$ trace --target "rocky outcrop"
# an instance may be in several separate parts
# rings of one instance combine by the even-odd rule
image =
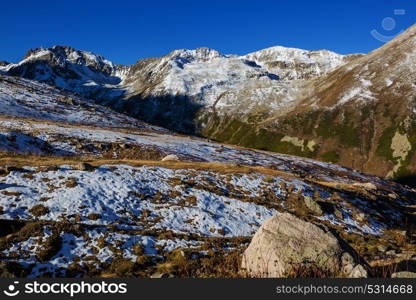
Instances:
[[[367,277],[368,274],[366,265],[360,257],[340,239],[323,227],[304,221],[289,213],[281,213],[274,216],[265,222],[255,234],[249,246],[244,253],[241,268],[248,276],[259,277],[298,277],[300,271],[308,276],[345,277]]]

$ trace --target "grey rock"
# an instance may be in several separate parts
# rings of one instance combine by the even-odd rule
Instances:
[[[344,249],[344,242],[341,243],[333,234],[312,223],[304,221],[289,213],[279,213],[265,222],[255,234],[249,246],[244,253],[241,266],[242,272],[254,277],[270,277],[274,278],[285,277],[294,272],[296,267],[303,267],[307,268],[313,266],[324,272],[332,277],[363,277],[366,273],[365,267],[359,265],[360,258],[354,253],[349,253],[352,249]]]
[[[95,170],[95,167],[90,164],[83,162],[79,163],[79,164],[75,166],[75,170],[76,169],[80,171],[91,171]]]
[[[321,206],[311,197],[309,196],[304,196],[304,202],[308,209],[312,211],[314,213],[318,215],[322,215],[323,213]]]
[[[361,265],[359,264],[358,263],[348,275],[349,278],[367,278],[368,276],[367,270]]]

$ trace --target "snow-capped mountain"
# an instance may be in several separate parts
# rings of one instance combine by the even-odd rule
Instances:
[[[95,94],[102,94],[104,89],[108,94],[111,88],[115,87],[121,82],[126,71],[125,67],[114,64],[101,56],[85,51],[79,51],[70,47],[62,46],[55,46],[49,49],[39,48],[28,51],[22,61],[16,64],[8,64],[0,68],[9,75],[18,76],[43,82],[78,93],[83,96],[91,97]]]
[[[266,126],[276,133],[297,138],[292,140],[292,144],[302,140],[319,145],[320,150],[315,149],[315,154],[309,153],[312,157],[326,157],[335,162],[379,175],[400,178],[411,177],[416,171],[416,83],[416,24],[395,39],[367,55],[359,57],[329,73],[312,81],[302,92],[298,99],[299,103],[290,113],[269,120]]]
[[[159,58],[140,59],[136,64],[128,66],[115,65],[102,57],[85,51],[79,51],[69,47],[56,46],[48,49],[38,49],[29,51],[24,60],[16,64],[10,64],[0,68],[8,74],[41,81],[73,91],[135,117],[145,121],[187,133],[200,134],[211,117],[205,117],[214,113],[222,115],[226,114],[239,115],[242,119],[246,118],[254,111],[271,113],[284,110],[296,104],[297,94],[300,87],[312,78],[323,75],[348,61],[351,57],[339,55],[329,51],[309,51],[280,47],[276,47],[260,51],[243,56],[222,54],[215,50],[207,48],[201,48],[193,50],[177,50]]]
[[[116,65],[100,56],[84,51],[79,51],[69,47],[57,46],[47,49],[41,48],[29,51],[20,63],[6,65],[1,68],[9,74],[45,82],[80,93],[85,96],[109,100],[122,97],[124,99],[134,97],[187,96],[198,102],[208,106],[214,105],[223,92],[233,89],[240,89],[249,85],[265,84],[270,85],[281,79],[298,79],[315,77],[326,73],[347,60],[344,56],[327,51],[309,51],[279,47],[272,48],[249,54],[245,56],[229,55],[224,55],[215,50],[204,48],[189,50],[184,49],[174,51],[164,57],[139,60],[136,64],[129,66]],[[110,94],[99,91],[97,87],[109,91],[119,90],[120,94]]]
[[[265,68],[271,72],[278,74],[281,79],[286,79],[290,80],[297,79],[310,79],[324,75],[347,62],[360,55],[342,55],[326,50],[309,51],[295,48],[289,48],[277,46],[247,54],[245,57],[249,60],[253,61]]]

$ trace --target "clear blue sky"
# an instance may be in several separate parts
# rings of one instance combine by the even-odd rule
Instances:
[[[170,1],[148,0],[143,2],[122,0],[108,1],[69,0],[65,1],[21,1],[2,1],[0,8],[0,60],[15,62],[21,59],[25,52],[30,48],[66,45],[100,54],[117,63],[130,64],[144,57],[159,56],[179,48],[195,48],[204,46],[216,49],[223,53],[245,54],[263,48],[278,45],[309,49],[327,49],[340,53],[369,52],[383,44],[371,36],[370,31],[376,29],[380,34],[391,35],[414,24],[416,15],[416,0],[364,0],[326,1],[322,0],[306,1],[296,0],[254,1],[218,0],[197,1]],[[394,15],[394,9],[406,9],[406,15]],[[388,17],[392,18],[382,23]]]

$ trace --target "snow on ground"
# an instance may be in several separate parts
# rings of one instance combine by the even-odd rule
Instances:
[[[243,202],[229,197],[221,196],[199,189],[185,189],[172,186],[169,180],[185,180],[188,172],[154,167],[147,167],[137,168],[126,166],[103,166],[92,172],[82,172],[63,166],[58,171],[33,173],[32,178],[28,178],[24,173],[13,172],[2,180],[0,188],[10,196],[4,195],[0,201],[0,206],[4,207],[3,218],[16,219],[33,219],[30,208],[40,203],[50,211],[39,218],[50,220],[59,220],[63,217],[71,219],[80,217],[83,223],[99,225],[108,225],[121,221],[125,224],[129,224],[140,227],[140,221],[136,225],[133,220],[142,216],[144,211],[150,211],[151,215],[147,217],[149,222],[156,223],[148,228],[170,230],[183,233],[191,232],[207,236],[218,236],[218,230],[223,229],[226,236],[244,236],[249,235],[266,219],[274,214],[274,210],[262,207],[249,202]],[[235,183],[241,191],[245,190],[254,198],[260,192],[259,179],[255,178],[251,179],[244,176]],[[165,194],[176,193],[178,197],[171,197],[167,199],[160,199],[161,203],[155,201],[155,197],[161,193]],[[19,200],[16,206],[9,206],[10,202],[15,198],[15,193],[19,193]],[[215,180],[214,174],[204,174],[207,180]],[[100,214],[98,219],[91,219],[91,214]],[[181,203],[183,198],[186,203]]]
[[[254,172],[227,174],[208,170],[186,169],[173,169],[155,166],[134,167],[127,165],[101,165],[89,171],[80,171],[69,165],[48,168],[40,167],[28,167],[0,176],[0,205],[3,220],[59,222],[84,226],[79,235],[72,230],[59,232],[61,249],[46,262],[39,260],[39,253],[52,237],[53,225],[43,226],[44,233],[14,243],[1,253],[6,260],[18,261],[26,265],[35,264],[30,276],[40,276],[49,272],[56,276],[64,276],[63,272],[77,262],[82,264],[90,263],[99,269],[117,257],[135,262],[141,254],[158,257],[177,248],[200,249],[206,238],[235,238],[252,236],[266,219],[282,211],[294,211],[307,198],[318,194],[322,202],[339,197],[334,204],[339,213],[325,211],[323,215],[316,215],[316,219],[351,233],[378,236],[389,227],[389,215],[401,218],[401,212],[390,207],[388,211],[380,210],[378,215],[372,211],[376,208],[364,198],[356,199],[347,194],[339,194],[333,190],[326,190],[304,180],[278,175],[272,176]],[[175,236],[166,237],[162,234],[172,232]],[[356,217],[357,213],[364,216],[360,219]]]
[[[177,170],[160,167],[134,167],[126,165],[104,165],[92,171],[83,171],[75,170],[70,166],[62,166],[54,170],[45,171],[27,167],[25,172],[13,171],[0,179],[2,217],[8,219],[30,220],[38,217],[42,220],[77,220],[86,224],[97,225],[108,225],[117,223],[132,226],[137,229],[158,229],[169,230],[179,233],[194,233],[205,236],[245,236],[253,234],[264,220],[276,213],[275,207],[285,206],[284,202],[278,204],[272,202],[265,205],[256,204],[266,190],[270,190],[273,195],[282,201],[287,195],[286,186],[293,186],[293,193],[311,197],[316,191],[321,193],[321,198],[329,198],[331,195],[302,180],[277,176],[271,181],[267,176],[258,173],[248,174],[223,175],[212,171],[200,171],[192,169],[181,169]],[[370,210],[373,208],[365,202],[360,203],[353,199],[347,200],[363,210]],[[38,203],[48,209],[40,216],[31,210]],[[345,194],[342,199],[350,199]]]
[[[108,108],[95,104],[90,100],[79,97],[72,93],[55,88],[48,85],[20,78],[2,75],[0,73],[0,115],[4,115],[23,118],[31,118],[76,124],[83,124],[94,125],[102,127],[112,127],[147,128],[157,130],[162,130],[162,129],[148,125],[122,114],[117,113]]]
[[[154,132],[133,130],[127,131],[120,131],[101,129],[89,127],[74,127],[6,119],[0,119],[0,137],[13,135],[18,137],[23,134],[27,136],[21,139],[34,139],[46,143],[49,147],[45,154],[56,154],[63,153],[75,155],[94,155],[99,157],[102,153],[103,144],[117,143],[123,145],[128,145],[144,147],[153,147],[165,154],[175,154],[186,160],[222,163],[232,163],[253,166],[271,166],[284,172],[308,174],[324,181],[351,183],[358,181],[363,182],[369,181],[384,184],[385,181],[377,177],[356,172],[350,169],[331,164],[293,156],[256,150],[238,148],[233,146],[220,144],[197,138]],[[14,145],[13,151],[26,153],[30,152],[35,154],[42,153],[42,148],[34,142],[33,144]],[[8,151],[12,147],[10,142],[6,144],[0,144],[0,151]],[[79,143],[89,146],[81,150],[75,146]],[[118,154],[114,151],[114,158],[122,158]],[[147,150],[137,150],[138,152]],[[52,153],[49,148],[53,149]]]

